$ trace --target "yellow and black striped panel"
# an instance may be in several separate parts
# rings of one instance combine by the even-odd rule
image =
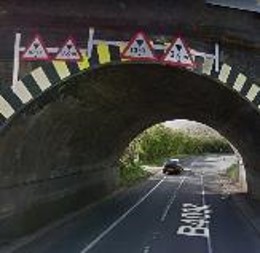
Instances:
[[[260,86],[254,83],[250,86],[250,87],[246,95],[246,97],[250,102],[254,102],[254,103],[258,102],[255,100],[259,97],[260,93]],[[260,104],[257,104],[257,106],[260,106]]]
[[[91,58],[89,60],[89,66],[90,68],[94,68],[100,65],[107,64],[113,62],[121,62],[120,51],[120,46],[108,45],[104,43],[101,43],[97,45],[94,45],[92,52]]]
[[[120,46],[108,45],[104,43],[101,43],[93,47],[92,57],[89,60],[85,54],[80,62],[74,62],[54,61],[50,63],[45,63],[40,67],[34,70],[28,75],[23,78],[12,89],[8,87],[0,89],[0,124],[4,122],[11,117],[14,113],[18,111],[29,102],[35,99],[40,96],[43,92],[52,87],[59,84],[66,79],[73,76],[73,75],[90,68],[94,68],[104,64],[108,64],[112,62],[121,62],[120,53]]]
[[[108,46],[105,44],[100,44],[93,47],[93,55],[89,60],[84,54],[82,61],[78,62],[53,61],[50,63],[46,63],[42,66],[32,71],[29,75],[25,76],[22,80],[23,84],[33,97],[37,97],[39,95],[44,91],[52,86],[57,84],[66,79],[84,70],[112,62],[119,61],[120,63],[120,51],[119,47],[115,46]]]
[[[252,102],[259,108],[259,104],[257,98],[260,91],[260,86],[256,84],[252,80],[242,73],[235,68],[233,68],[226,64],[223,64],[221,69],[223,77],[223,83],[231,87],[243,97]]]
[[[238,70],[238,69],[231,67],[231,65],[225,63],[221,64],[220,65],[220,71],[216,72],[214,68],[214,61],[209,61],[209,60],[203,63],[202,74],[205,74],[212,77],[214,79],[216,79],[222,83],[222,84],[230,87],[240,94],[243,97],[250,101],[249,102],[254,104],[259,110],[260,108],[260,85],[257,84],[251,80],[245,75]]]
[[[81,71],[76,62],[71,63],[67,63],[60,61],[56,61],[45,65],[34,70],[28,75],[23,78],[17,84],[11,88],[8,86],[1,86],[0,93],[0,124],[2,124],[7,120],[14,114],[19,111],[29,102],[35,99],[41,95],[45,91],[53,86],[60,84],[62,80],[71,76],[76,73]]]
[[[108,64],[112,62],[121,62],[120,51],[120,46],[110,45],[108,45],[104,43],[101,43],[97,45],[94,45],[92,51],[91,58],[88,58],[86,54],[82,54],[82,60],[79,62],[77,62],[78,67],[80,71],[86,70],[90,68],[95,68],[99,66],[104,64]]]
[[[32,100],[33,100],[33,96],[32,94],[23,82],[21,81],[22,80],[18,81],[16,85],[13,88],[12,86],[13,91],[19,98],[22,102],[24,104]]]
[[[33,97],[34,98],[40,95],[42,92],[40,88],[35,80],[31,74],[30,74],[26,76],[21,80],[21,81]],[[20,84],[15,85],[17,86]]]
[[[15,112],[20,110],[21,109],[23,105],[23,101],[21,100],[17,94],[15,94],[13,90],[8,86],[1,86],[0,93],[0,117],[1,125],[12,116]]]
[[[72,76],[72,73],[71,73],[67,62],[61,61],[53,61],[52,63],[54,67],[54,68],[58,75],[61,81]]]
[[[100,65],[110,63],[111,61],[111,57],[109,49],[109,46],[108,45],[104,43],[100,43],[99,45],[98,43],[96,50],[97,50],[98,60],[98,61]]]
[[[82,53],[82,57],[81,61],[77,62],[78,67],[80,71],[87,70],[89,67],[90,69],[90,63],[88,58],[85,52],[83,55]]]
[[[0,89],[0,122],[3,122],[11,117],[16,112],[21,109],[24,105],[40,96],[45,90],[49,89],[53,86],[60,84],[66,79],[71,77],[80,72],[100,66],[100,65],[124,61],[121,57],[120,53],[124,46],[108,45],[104,43],[93,46],[92,57],[89,59],[85,54],[80,62],[74,62],[54,61],[50,63],[46,63],[34,70],[17,83],[13,90],[10,88]],[[220,64],[220,72],[215,72],[213,60],[207,59],[202,65],[200,69],[200,74],[205,74],[232,88],[242,96],[255,105],[260,110],[260,86],[248,79],[245,75],[226,63]]]
[[[15,110],[5,97],[6,96],[0,95],[0,115],[1,125],[12,116],[15,112]]]
[[[228,79],[230,74],[232,70],[232,67],[229,65],[225,63],[223,64],[222,65],[220,69],[220,71],[218,75],[218,80],[224,84],[227,84]]]
[[[255,97],[252,102],[257,106],[260,111],[260,93],[259,91]]]
[[[214,63],[214,59],[212,58],[205,58],[203,63],[202,66],[202,74],[204,74],[210,76],[213,69]]]

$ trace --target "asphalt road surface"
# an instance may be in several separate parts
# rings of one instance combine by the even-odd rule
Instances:
[[[154,177],[138,186],[124,192],[119,193],[86,210],[81,212],[66,222],[38,236],[32,241],[13,252],[27,253],[159,253],[260,253],[260,238],[235,207],[231,199],[224,195],[220,187],[217,173],[233,162],[234,157],[228,156],[208,156],[206,157],[198,157],[186,163],[186,167],[191,169],[178,176],[165,175],[158,173]]]

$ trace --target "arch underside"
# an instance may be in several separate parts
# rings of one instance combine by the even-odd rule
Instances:
[[[152,64],[125,64],[127,65],[108,66],[76,76],[68,80],[61,86],[43,96],[37,103],[31,103],[27,109],[21,112],[19,117],[14,118],[12,126],[2,134],[1,145],[1,172],[5,175],[13,173],[16,183],[23,179],[23,173],[30,175],[32,173],[38,177],[49,177],[52,172],[58,170],[80,171],[87,167],[101,164],[114,165],[121,153],[127,145],[136,135],[154,124],[167,120],[182,118],[199,121],[214,128],[229,140],[239,151],[243,157],[247,169],[254,174],[259,170],[260,139],[258,135],[260,124],[258,111],[232,90],[204,76],[198,75],[185,70]],[[7,186],[12,183],[2,179],[1,184]],[[9,159],[14,156],[18,159]]]
[[[63,84],[54,86],[32,102],[13,117],[8,126],[1,132],[0,147],[0,201],[2,209],[12,214],[24,212],[20,222],[28,221],[31,212],[37,213],[36,217],[42,217],[38,220],[33,220],[32,225],[36,227],[50,220],[48,213],[52,214],[52,219],[92,200],[113,190],[117,182],[118,171],[117,166],[118,159],[131,140],[142,131],[155,124],[163,121],[182,118],[198,121],[213,127],[229,140],[238,150],[242,156],[246,167],[249,193],[256,198],[260,198],[260,156],[260,140],[259,136],[260,122],[259,112],[245,99],[228,87],[222,85],[210,78],[182,69],[173,68],[156,64],[123,64],[119,65],[110,65],[88,72],[84,72],[66,80]],[[17,218],[5,222],[5,236],[17,233]],[[31,229],[30,224],[18,226],[27,231]]]

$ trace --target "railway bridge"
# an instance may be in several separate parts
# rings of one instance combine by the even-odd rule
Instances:
[[[0,141],[0,200],[1,238],[5,240],[32,230],[73,209],[78,208],[112,191],[117,183],[117,161],[124,150],[134,137],[152,125],[168,120],[177,119],[195,120],[211,126],[228,139],[241,155],[245,164],[249,196],[260,199],[260,49],[260,21],[258,12],[213,5],[202,0],[148,1],[105,1],[101,0],[89,1],[22,1],[11,0],[0,4],[1,41],[0,56],[0,120],[1,124]]]

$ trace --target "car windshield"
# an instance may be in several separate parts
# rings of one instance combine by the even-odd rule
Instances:
[[[176,163],[176,165],[179,161],[179,159],[170,159],[166,162],[169,163]]]

